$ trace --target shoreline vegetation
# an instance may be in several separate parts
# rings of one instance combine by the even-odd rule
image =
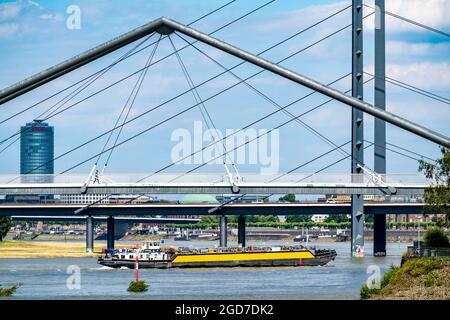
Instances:
[[[12,296],[15,292],[21,285],[22,284],[16,284],[3,288],[0,284],[0,297],[7,297]]]
[[[381,281],[379,289],[374,288],[370,289],[365,283],[360,290],[360,296],[362,300],[450,300],[450,258],[446,257],[434,258],[409,258],[399,267],[395,266],[391,266],[390,270],[385,273]]]

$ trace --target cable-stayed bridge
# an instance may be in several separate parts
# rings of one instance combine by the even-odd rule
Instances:
[[[212,35],[275,1],[271,0],[208,34],[189,26],[236,1],[231,1],[188,25],[163,17],[157,19],[10,86],[0,91],[0,105],[5,103],[127,45],[135,46],[110,65],[34,104],[0,121],[0,125],[54,97],[64,97],[39,116],[39,120],[45,121],[57,116],[102,92],[135,75],[139,76],[113,128],[55,157],[50,162],[52,163],[101,138],[108,138],[99,153],[87,154],[87,158],[55,175],[37,175],[35,171],[49,163],[41,164],[29,171],[16,176],[0,175],[0,194],[11,195],[43,194],[48,195],[81,194],[105,194],[104,200],[115,194],[180,194],[195,193],[244,195],[249,194],[347,194],[353,196],[350,208],[352,219],[352,255],[363,253],[364,241],[364,215],[366,211],[363,195],[421,195],[431,184],[418,174],[404,174],[386,173],[386,149],[413,160],[434,160],[419,153],[386,141],[385,122],[446,148],[450,148],[450,138],[386,110],[385,95],[385,83],[390,83],[448,105],[449,99],[385,76],[385,53],[384,18],[386,14],[391,14],[384,9],[384,1],[376,0],[376,8],[364,17],[362,0],[354,0],[348,5],[256,54],[243,50]],[[332,148],[329,151],[306,161],[284,174],[269,176],[240,173],[229,155],[231,151],[245,146],[248,141],[228,151],[223,139],[213,139],[210,145],[223,145],[224,153],[181,174],[161,174],[184,159],[173,162],[150,174],[142,175],[104,173],[113,152],[122,146],[174,119],[182,116],[188,111],[198,109],[209,129],[217,126],[205,103],[239,85],[244,86],[273,105],[276,110],[248,124],[243,130],[279,112],[287,115],[289,119],[270,130],[274,130],[291,123],[296,123],[311,132]],[[352,72],[340,76],[330,83],[324,84],[291,69],[281,66],[283,62],[348,28],[352,29]],[[136,115],[130,113],[149,68],[171,56],[175,56],[190,89]],[[305,115],[318,109],[332,101],[338,101],[352,108],[352,139],[344,143],[338,143],[325,134],[318,131],[301,119]],[[352,22],[278,61],[270,61],[261,57],[264,53],[349,10],[352,12]],[[282,105],[253,85],[248,81],[266,70],[271,73],[312,90],[311,93],[297,99],[286,105]],[[117,81],[73,103],[73,99],[115,66],[148,47],[152,48],[144,67]],[[186,94],[192,94],[195,103],[177,112],[125,139],[119,140],[124,127],[134,125],[136,120],[152,112],[163,112],[162,107]],[[195,84],[179,53],[189,46],[221,68],[222,72],[200,83]],[[374,13],[379,21],[375,33],[375,70],[374,75],[363,71],[363,20]],[[199,92],[200,87],[224,74],[231,75],[238,82],[207,97],[203,97]],[[385,232],[386,223],[384,215],[376,215],[374,222],[374,255],[385,255]],[[239,64],[228,68],[197,46],[198,41],[242,60]],[[341,152],[342,158],[310,174],[299,174],[295,171],[333,152]],[[294,114],[287,108],[316,93],[326,96],[328,100],[299,114]],[[223,212],[234,206],[231,201],[208,209],[208,214],[221,214],[221,245],[226,245],[226,217]],[[197,175],[192,173],[218,158],[223,159],[225,174]],[[374,142],[364,139],[364,112],[375,117]],[[326,174],[321,172],[344,160],[351,160],[351,169],[349,174]],[[375,104],[364,102],[363,85],[370,81],[375,81]],[[261,70],[245,78],[238,76],[233,70],[245,63],[249,63]],[[154,56],[162,40],[168,40],[173,49],[172,53],[155,61]],[[92,226],[91,211],[97,208],[97,202],[79,207],[73,214],[87,214],[88,225]],[[21,130],[0,141],[1,153],[20,139]],[[352,78],[352,88],[344,93],[331,86],[345,78]],[[94,163],[91,172],[80,176],[67,173],[86,163]],[[373,168],[364,161],[364,150],[373,146],[375,159]],[[393,16],[446,37],[450,35],[397,15]],[[239,217],[240,243],[245,237],[245,214]],[[186,45],[178,49],[173,40],[175,36]],[[114,220],[112,216],[108,220],[108,230],[114,230]],[[108,236],[108,247],[114,247],[114,239]],[[106,159],[103,168],[99,164],[103,155]],[[146,44],[154,35],[158,40]],[[202,151],[205,147],[193,152],[190,156]],[[349,153],[345,148],[348,144],[352,148]],[[263,133],[253,139],[262,138]],[[88,247],[93,248],[90,241]]]

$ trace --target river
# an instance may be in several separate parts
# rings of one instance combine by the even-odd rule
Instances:
[[[387,243],[387,257],[372,257],[372,243],[366,243],[366,257],[353,259],[349,257],[350,243],[321,242],[315,245],[322,248],[334,248],[338,254],[335,260],[322,267],[257,268],[169,269],[164,270],[154,269],[141,269],[139,275],[151,286],[146,293],[128,293],[126,289],[130,281],[134,280],[134,270],[108,269],[99,265],[94,258],[0,259],[0,284],[5,285],[16,283],[22,284],[13,296],[5,299],[358,299],[361,285],[369,278],[368,269],[379,268],[382,274],[392,265],[400,265],[401,255],[406,249],[407,244]],[[79,288],[67,286],[67,279],[75,276],[67,273],[68,268],[80,268]],[[187,246],[191,245],[203,247],[212,246],[217,242],[186,242],[178,241],[165,244]],[[248,245],[259,245],[263,243],[251,242]],[[120,242],[116,242],[116,247],[120,248]]]

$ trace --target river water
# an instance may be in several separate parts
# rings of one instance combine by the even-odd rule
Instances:
[[[370,275],[368,270],[380,270],[381,275],[392,265],[400,265],[401,255],[406,249],[407,244],[388,243],[387,247],[388,257],[372,257],[372,243],[365,243],[366,258],[350,258],[350,243],[321,243],[315,244],[322,248],[334,248],[338,254],[335,260],[322,267],[243,268],[183,269],[141,269],[139,273],[141,279],[145,280],[151,286],[146,293],[128,293],[126,289],[135,276],[135,270],[109,269],[98,264],[95,258],[0,259],[0,285],[18,283],[22,284],[13,296],[6,299],[358,299],[360,287],[364,284]],[[186,242],[178,241],[165,244],[181,246],[212,247],[217,242]],[[68,278],[75,275],[67,272],[72,268],[80,268],[79,286],[67,286]],[[259,242],[251,242],[247,245],[259,245],[264,244]],[[120,249],[120,242],[116,242],[116,247]],[[272,241],[269,245],[276,245]]]

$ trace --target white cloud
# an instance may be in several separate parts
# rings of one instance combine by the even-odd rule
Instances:
[[[20,12],[21,8],[18,3],[10,2],[6,3],[0,4],[0,20],[12,19],[13,18],[17,17]]]
[[[39,16],[40,19],[47,20],[63,21],[64,20],[64,16],[61,14],[43,14]]]
[[[39,9],[40,9],[44,8],[36,2],[29,0],[18,0],[20,1],[12,2],[8,2],[1,4],[0,5],[0,21],[3,20],[12,19],[16,18],[25,10],[29,8],[35,7]]]
[[[19,28],[17,24],[9,23],[11,24],[1,24],[0,27],[0,38],[4,38],[12,36],[18,32]]]
[[[399,55],[403,57],[408,56],[418,56],[432,54],[437,54],[441,53],[450,52],[450,43],[440,43],[436,44],[428,43],[410,43],[399,41],[388,41],[386,44],[386,53],[388,56],[395,55]]]
[[[415,86],[425,89],[446,90],[450,88],[450,63],[446,62],[434,62],[429,61],[425,62],[416,63],[400,65],[402,64],[386,64],[386,74],[387,76],[406,83]],[[365,71],[373,74],[374,70],[374,65],[369,65],[364,67]]]
[[[450,12],[450,1],[446,0],[390,0],[386,2],[386,11],[390,12],[432,27],[440,29],[445,29],[450,27],[450,21],[448,18],[448,12]],[[412,24],[388,15],[386,17],[386,33],[413,32],[424,32],[425,29],[415,26]],[[365,28],[368,30],[374,30],[375,16],[373,15],[366,19],[365,20]],[[370,6],[374,6],[373,0],[366,3]],[[369,9],[365,12],[372,12],[372,9]]]
[[[446,62],[423,62],[421,63],[416,63],[407,65],[389,64],[388,63],[386,71],[388,76],[393,78],[424,89],[446,89],[450,88],[450,63]]]

